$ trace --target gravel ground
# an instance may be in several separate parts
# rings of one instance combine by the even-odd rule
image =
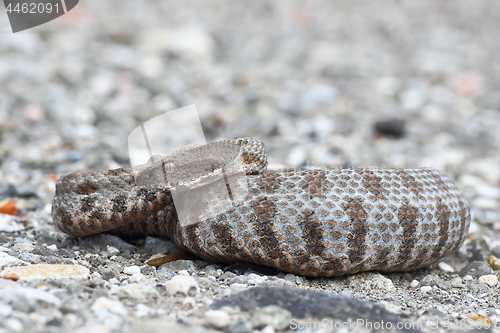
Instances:
[[[490,331],[499,331],[500,311],[499,287],[500,253],[500,58],[500,2],[494,0],[416,1],[251,1],[85,1],[59,19],[23,33],[11,34],[6,15],[0,17],[0,200],[13,199],[19,216],[0,214],[0,268],[5,279],[0,279],[0,332],[219,332],[329,331],[350,320],[370,318],[375,325],[352,327],[357,331],[371,331],[378,322],[403,323],[415,331],[461,331],[468,324],[493,324]],[[155,268],[144,264],[152,254],[177,252],[171,241],[149,237],[132,241],[108,235],[72,239],[54,227],[50,213],[56,177],[67,172],[115,168],[129,164],[127,137],[142,122],[190,103],[197,106],[207,141],[254,135],[266,143],[271,167],[315,165],[401,167],[431,166],[447,173],[457,184],[471,205],[473,220],[468,238],[458,253],[429,268],[409,273],[388,274],[368,273],[336,278],[306,278],[242,264],[225,267],[202,260],[178,260]],[[28,271],[17,267],[33,264]]]

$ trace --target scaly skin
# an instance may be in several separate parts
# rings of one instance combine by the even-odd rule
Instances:
[[[74,237],[106,232],[127,235],[142,235],[171,237],[178,247],[206,259],[219,262],[245,261],[274,267],[285,272],[308,276],[337,276],[372,270],[384,272],[415,270],[430,265],[458,249],[465,239],[470,223],[470,214],[468,204],[450,179],[438,171],[430,169],[346,169],[310,170],[246,176],[247,190],[244,200],[225,213],[217,212],[218,203],[209,186],[203,198],[215,217],[187,226],[180,225],[169,188],[157,190],[136,187],[130,167],[100,172],[74,173],[61,177],[56,184],[56,196],[53,203],[53,219],[58,228]],[[266,167],[264,146],[257,139],[237,139],[237,144],[242,147],[244,160],[249,164],[248,173],[262,172]]]

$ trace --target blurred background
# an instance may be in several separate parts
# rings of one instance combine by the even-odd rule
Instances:
[[[14,197],[33,192],[38,199],[19,203],[24,213],[42,209],[48,221],[55,177],[63,172],[99,170],[129,165],[127,138],[131,131],[143,122],[163,113],[196,103],[207,141],[253,135],[266,143],[271,167],[315,165],[324,166],[433,167],[444,171],[457,182],[471,204],[477,221],[500,230],[500,57],[500,2],[495,0],[436,0],[272,1],[182,0],[168,1],[82,0],[72,11],[56,20],[24,32],[12,34],[5,10],[0,11],[0,189],[3,197]]]

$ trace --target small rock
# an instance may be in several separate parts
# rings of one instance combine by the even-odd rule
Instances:
[[[120,301],[114,300],[104,297],[98,297],[91,307],[92,310],[97,317],[105,317],[111,314],[123,315],[127,315],[127,311]]]
[[[226,327],[230,324],[230,320],[231,320],[229,315],[226,311],[220,310],[210,310],[204,313],[206,314],[204,315],[206,323],[207,324],[214,327],[218,329],[222,329]]]
[[[233,293],[236,293],[244,290],[247,289],[248,286],[245,284],[234,283],[230,285],[230,288]]]
[[[387,301],[380,301],[379,304],[381,305],[388,311],[395,314],[403,314],[404,312],[400,307]]]
[[[135,246],[131,245],[120,238],[116,236],[108,234],[99,234],[81,238],[78,239],[79,245],[81,249],[88,249],[91,253],[100,252],[106,250],[110,246],[117,249],[122,253],[134,250]]]
[[[377,133],[387,137],[400,138],[404,136],[405,132],[405,121],[398,119],[391,119],[387,120],[379,121],[374,124],[374,131]]]
[[[231,325],[226,329],[226,333],[251,333],[252,331],[252,325],[247,321],[243,321],[243,320]]]
[[[10,266],[16,265],[27,264],[27,263],[15,257],[9,255],[2,251],[0,251],[0,269],[3,268]]]
[[[498,246],[493,247],[491,250],[492,255],[497,259],[500,257],[500,245],[496,245]],[[499,268],[497,269],[500,269],[500,265]],[[496,268],[491,267],[494,269]]]
[[[247,276],[247,283],[253,285],[259,284],[265,282],[266,279],[256,274],[255,274],[252,273]]]
[[[372,288],[389,291],[395,290],[395,288],[391,280],[390,280],[379,273],[368,272],[368,273],[360,275],[354,275],[347,278],[351,284],[358,285],[364,285],[370,288]]]
[[[197,293],[199,291],[199,287],[195,279],[190,276],[186,276],[178,275],[173,277],[170,281],[165,282],[164,286],[169,295],[173,295],[179,292],[185,295],[188,295],[190,289],[195,288]]]
[[[116,248],[112,246],[109,246],[108,244],[107,249],[108,254],[111,258],[111,256],[120,254],[120,250],[119,250]]]
[[[102,278],[107,281],[111,279],[116,277],[118,273],[118,272],[114,270],[115,269],[108,267],[106,267],[101,270],[101,272]]]
[[[432,289],[432,287],[430,286],[424,286],[420,288],[420,291],[424,293],[430,292]]]
[[[433,286],[437,284],[439,282],[437,277],[431,274],[428,274],[430,275],[426,275],[422,280],[421,278],[420,284],[423,286]]]
[[[142,249],[143,253],[153,254],[157,254],[159,253],[164,254],[168,254],[179,251],[179,250],[171,240],[161,238],[151,237],[146,237],[144,245]]]
[[[10,301],[13,310],[14,310],[26,313],[32,313],[36,308],[37,307],[35,298],[28,298],[25,294],[16,294]]]
[[[180,259],[182,260],[178,260],[167,263],[160,266],[160,269],[164,267],[172,270],[176,272],[178,272],[182,270],[185,270],[191,273],[195,272],[197,270],[196,266],[193,261],[189,260],[184,260]]]
[[[487,262],[493,270],[500,270],[500,259],[493,255],[492,255],[488,257]]]
[[[22,332],[23,330],[23,325],[21,321],[19,319],[15,318],[8,318],[3,322],[3,326],[4,326],[14,332]]]
[[[443,271],[453,273],[454,271],[453,267],[452,267],[449,265],[443,262],[440,262],[438,265],[439,269],[441,269]]]
[[[437,316],[442,318],[446,316],[446,313],[438,309],[433,308],[425,311],[424,314],[427,314],[433,316]]]
[[[464,288],[465,286],[462,282],[462,278],[458,277],[454,277],[450,282],[450,284],[452,287],[459,288]]]
[[[21,287],[17,285],[15,287],[6,289],[0,289],[0,296],[8,303],[13,301],[19,297],[25,301],[27,299],[44,302],[56,306],[60,306],[62,302],[59,298],[52,294],[46,291],[39,289],[27,287]]]
[[[155,274],[156,272],[156,268],[151,266],[144,266],[140,268],[140,272],[145,275],[150,274]]]
[[[142,302],[146,301],[151,298],[155,298],[159,297],[158,291],[153,287],[149,285],[137,283],[130,283],[130,284],[120,287],[118,294],[121,297],[129,297],[137,300]]]
[[[19,222],[19,218],[16,216],[9,215],[5,214],[0,214],[0,231],[7,232],[11,232],[20,231],[25,229],[24,225]]]
[[[6,317],[11,315],[12,311],[12,307],[10,305],[4,304],[0,304],[0,316],[2,317]]]
[[[147,316],[150,314],[151,314],[151,309],[147,306],[141,303],[139,303],[138,305],[137,303],[135,315],[138,317],[142,317]]]
[[[1,276],[4,278],[9,278],[15,280],[25,280],[29,281],[33,280],[50,279],[54,280],[67,278],[74,279],[87,279],[90,275],[89,269],[85,267],[77,265],[42,264],[35,264],[37,265],[23,266],[19,266],[7,268],[2,271]]]
[[[123,270],[124,273],[129,275],[138,274],[136,273],[141,273],[140,267],[138,266],[128,266],[130,267],[125,267]]]
[[[292,316],[289,311],[280,307],[274,305],[270,305],[263,308],[257,311],[254,315],[252,321],[254,324],[254,326],[261,329],[268,325],[272,326],[275,330],[283,330],[289,327]]]
[[[492,287],[496,286],[498,283],[498,278],[494,275],[483,275],[478,278],[478,282],[480,283],[484,283],[489,286]]]
[[[419,284],[419,281],[418,280],[414,280],[410,283],[410,287],[412,288],[416,288]]]
[[[467,275],[476,276],[488,275],[492,273],[491,267],[486,262],[478,261],[473,261],[466,265],[459,273],[459,275],[463,277],[463,276]]]

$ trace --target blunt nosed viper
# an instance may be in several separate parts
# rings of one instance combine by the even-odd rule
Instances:
[[[71,236],[83,236],[105,232],[125,235],[164,236],[172,239],[179,248],[211,261],[222,262],[244,261],[273,267],[285,272],[308,276],[338,276],[373,270],[384,272],[416,270],[436,262],[458,249],[466,238],[470,222],[469,206],[459,190],[447,176],[436,170],[427,168],[409,169],[379,169],[375,168],[306,170],[271,173],[265,173],[267,162],[263,142],[253,138],[241,138],[209,144],[216,148],[229,144],[237,147],[245,164],[247,192],[242,200],[226,211],[217,211],[219,203],[216,196],[205,195],[206,207],[214,212],[213,217],[185,226],[180,223],[169,186],[155,189],[137,186],[131,168],[68,174],[58,178],[52,209],[53,220],[58,228]]]

